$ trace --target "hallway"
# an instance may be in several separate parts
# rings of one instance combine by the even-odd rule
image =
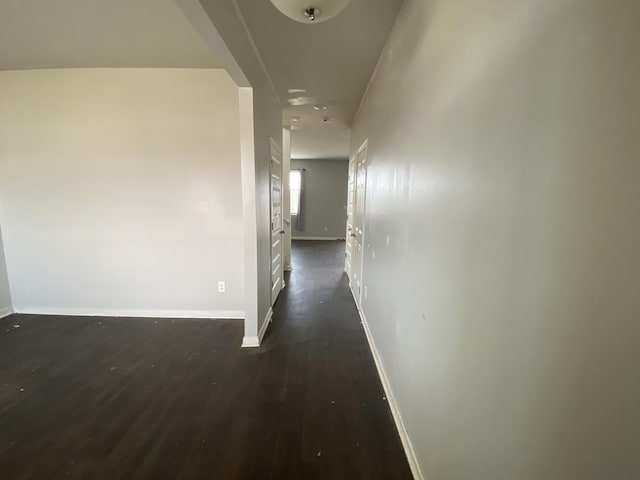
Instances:
[[[302,459],[318,451],[326,461],[299,466],[303,469],[287,478],[404,479],[412,478],[367,342],[344,272],[344,241],[293,241],[292,246],[292,272],[274,310],[274,321],[264,341],[262,356],[269,372],[262,380],[264,388],[287,391],[288,397],[280,407],[285,416],[295,408],[295,416],[288,419],[294,435],[280,438],[288,450],[299,449]],[[302,438],[302,445],[296,446],[297,438]],[[290,468],[298,468],[289,458]],[[286,433],[280,429],[279,436]]]
[[[274,320],[260,349],[240,349],[241,321],[58,317],[31,315],[14,315],[0,320],[0,468],[3,479],[49,478],[106,479],[296,479],[407,479],[412,478],[342,269],[344,244],[340,242],[294,242],[293,255],[294,270],[275,307]]]

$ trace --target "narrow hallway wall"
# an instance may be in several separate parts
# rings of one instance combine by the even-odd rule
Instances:
[[[640,94],[639,3],[632,1],[443,1],[405,0],[353,127],[352,154],[366,138],[370,139],[363,280],[369,291],[363,309],[425,479],[432,480],[621,480],[639,477],[640,387],[638,380],[640,319],[640,143],[638,137]]]

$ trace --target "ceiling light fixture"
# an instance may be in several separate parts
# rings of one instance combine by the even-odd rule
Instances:
[[[292,19],[302,23],[319,23],[330,19],[342,11],[351,0],[271,0],[272,4],[283,14]]]
[[[311,21],[315,21],[317,17],[319,17],[321,13],[321,11],[317,8],[311,7],[306,9],[305,8],[304,13],[305,17]]]
[[[321,110],[327,110],[327,106],[322,104],[317,104],[313,106],[314,110],[320,111]]]

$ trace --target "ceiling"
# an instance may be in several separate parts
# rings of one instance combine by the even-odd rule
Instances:
[[[297,22],[281,14],[272,4],[270,0],[236,0],[262,59],[284,106],[284,125],[292,125],[292,158],[348,158],[350,136],[349,128],[401,4],[403,0],[352,0],[342,12],[333,18],[324,22],[310,25]],[[317,111],[312,107],[317,104],[324,105],[328,109]],[[323,122],[324,117],[332,118],[332,123]],[[291,106],[289,101],[304,104],[299,106]],[[304,90],[304,92],[289,92],[290,89]],[[299,121],[292,122],[292,117],[299,117]]]
[[[220,66],[214,55],[195,31],[173,0],[0,0],[0,70],[85,67],[142,67],[215,68]]]

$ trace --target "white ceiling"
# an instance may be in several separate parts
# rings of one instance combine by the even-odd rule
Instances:
[[[283,122],[287,125],[292,124],[292,157],[297,158],[344,158],[348,156],[350,136],[349,128],[400,6],[403,0],[354,0],[337,16],[324,22],[310,25],[297,22],[281,14],[272,4],[270,0],[236,0],[279,96],[285,107]],[[300,106],[290,106],[288,100],[306,96],[301,101],[310,103]],[[312,106],[316,103],[327,105],[327,111],[315,111]],[[305,89],[306,93],[289,93],[288,89]],[[322,117],[333,117],[333,123],[327,124],[322,121]],[[298,123],[291,122],[291,117],[301,117]]]
[[[191,26],[173,0],[0,0],[0,70],[84,67],[147,67],[214,68],[220,66],[214,55]]]

